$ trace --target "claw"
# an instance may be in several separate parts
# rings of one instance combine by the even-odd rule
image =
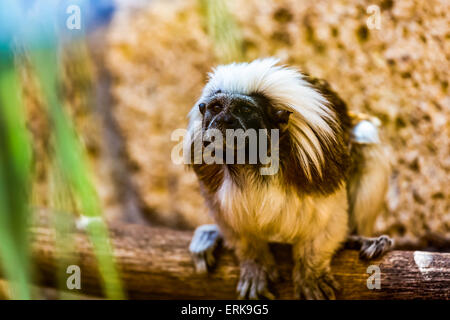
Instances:
[[[299,299],[314,300],[336,300],[336,291],[339,291],[339,285],[331,274],[325,274],[318,278],[313,277],[304,279],[295,284],[295,290],[296,294]]]
[[[245,299],[247,295],[248,289],[250,286],[250,281],[248,280],[240,280],[239,284],[237,289],[239,293],[239,299]]]
[[[369,238],[364,240],[360,252],[360,258],[363,259],[368,260],[377,258],[381,256],[392,248],[394,244],[393,240],[387,236],[383,235],[377,238]]]
[[[323,293],[326,298],[330,300],[334,300],[336,299],[335,290],[329,283],[324,280],[319,282],[319,287]]]

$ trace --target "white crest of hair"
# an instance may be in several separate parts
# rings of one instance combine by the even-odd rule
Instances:
[[[220,90],[225,93],[236,93],[249,95],[256,93],[261,93],[275,103],[277,108],[289,110],[294,113],[290,116],[288,129],[294,142],[295,147],[307,177],[311,179],[311,170],[315,169],[320,176],[322,174],[323,152],[319,141],[319,137],[326,143],[332,143],[335,138],[334,133],[329,123],[336,121],[334,112],[328,107],[329,103],[326,98],[317,91],[306,81],[298,70],[289,67],[276,65],[280,61],[274,58],[256,59],[249,63],[235,63],[218,66],[209,75],[209,81],[203,91],[200,101]],[[194,122],[203,119],[196,104],[189,114],[190,118],[189,131],[196,136],[195,131],[199,129]]]

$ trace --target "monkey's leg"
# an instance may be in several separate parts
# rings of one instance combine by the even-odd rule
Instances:
[[[222,235],[217,225],[213,224],[199,226],[195,231],[194,235],[191,241],[189,249],[191,253],[195,267],[196,271],[199,273],[206,273],[210,268],[214,266],[215,261],[214,252],[217,247],[222,240]]]
[[[293,276],[295,295],[300,299],[314,300],[335,299],[335,291],[339,290],[339,285],[332,275],[330,269],[330,265],[334,250],[335,244],[330,245],[324,244],[316,244],[312,243],[304,243],[293,245],[293,254],[295,261],[293,272]]]
[[[267,242],[263,242],[252,239],[243,239],[233,245],[240,262],[240,277],[237,288],[239,299],[257,299],[262,298],[275,299],[274,295],[269,290],[269,281],[276,281],[278,277],[278,272],[276,268],[273,256],[268,246]]]
[[[394,244],[394,240],[386,235],[382,235],[378,237],[367,237],[356,235],[351,235],[347,237],[345,245],[346,248],[352,249],[356,249],[360,250],[360,258],[366,260],[374,259],[380,257],[393,248]]]

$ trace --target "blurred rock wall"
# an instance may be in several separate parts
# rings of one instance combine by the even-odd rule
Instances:
[[[393,156],[393,171],[385,211],[377,221],[376,232],[416,237],[429,231],[450,234],[450,191],[448,187],[450,167],[450,97],[448,88],[450,60],[450,2],[434,0],[332,1],[261,0],[231,1],[227,2],[242,31],[245,60],[276,55],[286,64],[293,65],[314,76],[325,78],[353,110],[369,113],[378,117],[382,123],[384,139],[391,145]],[[107,63],[114,77],[113,93],[115,98],[114,113],[126,142],[127,154],[133,166],[133,178],[146,205],[158,211],[166,223],[192,227],[209,220],[194,174],[171,162],[171,150],[176,143],[170,140],[173,130],[186,127],[188,111],[199,96],[209,70],[219,62],[216,57],[195,0],[175,0],[171,1],[153,1],[140,11],[121,11],[116,17],[108,35],[110,49],[107,53]],[[378,18],[366,10],[371,5],[377,5],[380,11],[379,29],[373,28]]]
[[[111,173],[111,166],[108,160],[108,147],[103,138],[103,123],[98,113],[95,109],[95,89],[93,83],[96,77],[96,71],[85,41],[75,42],[61,50],[61,58],[58,62],[60,70],[59,94],[61,106],[73,122],[81,144],[86,152],[85,156],[91,173],[91,177],[98,193],[102,206],[107,209],[107,218],[113,220],[122,219],[123,210],[115,191],[114,182]],[[32,205],[36,207],[42,207],[78,213],[78,208],[69,190],[65,190],[63,183],[57,172],[53,157],[53,137],[51,133],[52,126],[49,120],[46,102],[42,95],[40,83],[37,79],[27,53],[17,54],[17,62],[22,89],[23,102],[26,108],[27,124],[32,140],[33,168]]]

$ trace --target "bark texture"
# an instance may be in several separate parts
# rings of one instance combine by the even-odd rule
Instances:
[[[232,299],[236,298],[235,289],[239,274],[239,269],[233,254],[222,247],[217,254],[217,267],[208,275],[196,275],[187,246],[193,234],[189,231],[179,231],[166,228],[119,224],[110,226],[110,233],[114,249],[114,253],[128,297],[134,299]],[[333,259],[332,272],[343,288],[338,295],[338,299],[450,299],[450,254],[415,251],[392,251],[382,258],[368,262],[362,261],[358,258],[358,251],[343,250]],[[95,258],[86,236],[81,232],[74,234],[76,245],[76,252],[68,253],[64,256],[58,256],[54,241],[55,233],[44,222],[32,228],[34,261],[37,267],[40,284],[54,287],[57,282],[57,260],[64,259],[77,262],[81,269],[81,293],[93,295],[101,295],[101,287]],[[289,246],[274,244],[272,247],[283,279],[273,286],[278,299],[294,299],[291,278],[292,260]],[[367,273],[369,265],[379,266],[381,272],[380,279],[381,289],[368,290],[367,283],[374,271]]]

